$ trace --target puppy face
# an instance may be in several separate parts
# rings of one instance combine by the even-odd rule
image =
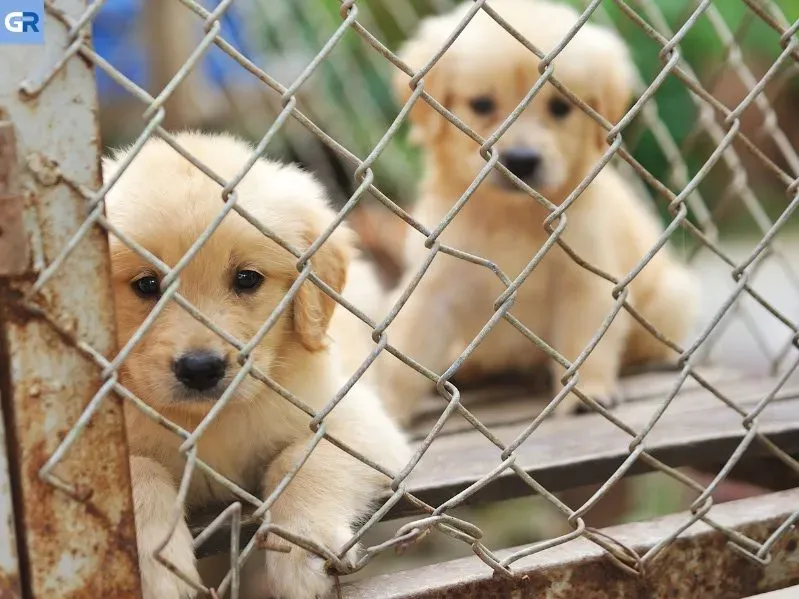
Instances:
[[[179,274],[179,293],[220,329],[246,344],[257,334],[297,277],[296,258],[269,239],[237,213],[231,211]],[[106,197],[108,221],[170,267],[175,267],[223,208],[221,188],[159,139],[147,143]],[[122,365],[123,383],[148,403],[203,414],[222,393],[238,370],[236,349],[171,299]],[[280,165],[260,159],[236,189],[239,204],[300,252],[310,246],[333,217],[321,187],[311,176],[291,165]],[[298,352],[322,350],[335,302],[308,281],[252,353],[259,366],[269,374],[287,366]],[[162,273],[111,234],[112,270],[120,347],[127,342],[149,316],[161,297]],[[176,137],[181,145],[224,178],[232,178],[248,159],[251,149],[230,137],[183,134]],[[343,288],[349,256],[349,239],[346,231],[336,232],[310,260],[315,273],[337,291]],[[264,390],[261,384],[246,376],[234,399],[253,399]],[[115,172],[124,153],[105,165],[105,177]]]
[[[479,10],[458,38],[423,79],[427,91],[485,139],[491,136],[517,107],[539,78],[539,59],[484,12]],[[547,82],[494,147],[502,163],[519,178],[554,201],[565,195],[606,147],[604,130],[581,110],[573,105]],[[633,68],[623,43],[608,31],[590,24],[583,27],[554,61],[556,76],[573,92],[614,124],[624,114],[629,98]],[[424,146],[433,160],[451,176],[470,182],[486,164],[479,154],[478,145],[420,99],[411,111],[412,138]],[[490,5],[538,48],[547,53],[560,42],[577,19],[577,13],[564,6],[531,0],[497,0]],[[415,38],[402,47],[401,56],[414,70],[422,67],[447,40],[469,8],[469,2],[449,14],[425,20]],[[501,172],[494,171],[486,182],[494,188],[511,191],[518,189]],[[410,98],[409,78],[401,73],[394,81],[400,101]]]

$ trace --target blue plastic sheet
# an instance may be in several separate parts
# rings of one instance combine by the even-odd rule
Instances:
[[[144,22],[142,18],[143,4],[142,0],[109,0],[100,11],[93,23],[93,41],[95,50],[125,76],[144,89],[148,89],[149,70],[146,37],[143,33]],[[235,67],[235,63],[217,47],[210,47],[199,67],[210,86],[220,87],[238,79],[247,81],[246,71]],[[248,54],[244,31],[244,18],[234,5],[230,5],[221,18],[221,36],[243,53]],[[114,99],[127,93],[98,67],[97,82],[101,101]],[[186,8],[184,18],[197,20],[198,43],[202,34],[200,18]]]

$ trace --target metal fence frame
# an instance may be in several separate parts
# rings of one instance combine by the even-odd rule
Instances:
[[[29,75],[31,63],[43,68],[41,80],[30,80],[29,95],[19,92],[22,81],[4,77],[0,83],[0,220],[3,230],[0,236],[0,304],[2,308],[2,338],[0,342],[0,392],[5,429],[2,457],[8,460],[9,483],[0,486],[3,514],[10,506],[15,517],[6,519],[14,534],[6,535],[14,559],[4,564],[3,579],[14,580],[10,595],[44,597],[57,592],[77,596],[137,597],[140,591],[126,448],[121,401],[109,392],[116,382],[116,373],[101,374],[115,346],[113,306],[107,280],[109,269],[107,235],[86,221],[87,207],[82,190],[97,188],[100,182],[97,111],[92,65],[69,59],[51,66],[50,56],[37,47],[0,50],[8,71]],[[52,48],[63,48],[73,42],[67,29],[48,22],[47,35]],[[86,5],[74,0],[61,4],[71,13],[79,16]],[[84,286],[69,285],[72,273],[89,283]],[[94,215],[102,215],[103,205],[95,202]],[[68,119],[61,110],[68,104]],[[119,489],[112,494],[98,489]],[[86,39],[81,31],[77,44]],[[69,271],[58,269],[65,262]]]
[[[186,62],[156,98],[126,79],[90,47],[89,25],[104,1],[56,0],[47,3],[47,49],[0,51],[20,79],[0,78],[0,212],[11,224],[0,237],[0,296],[3,300],[2,395],[9,482],[4,484],[5,465],[0,461],[0,506],[13,511],[15,538],[0,566],[32,596],[52,596],[53,588],[89,591],[95,596],[136,596],[139,590],[125,445],[120,401],[128,401],[156,420],[160,416],[118,382],[117,369],[146,330],[140,330],[126,346],[114,353],[113,309],[105,275],[108,271],[106,232],[116,236],[165,274],[163,293],[155,312],[172,300],[239,350],[243,376],[251,375],[307,414],[313,437],[306,458],[324,437],[393,480],[391,497],[354,535],[351,546],[400,500],[411,502],[425,516],[399,529],[391,539],[366,549],[356,564],[348,569],[333,551],[270,526],[268,517],[260,528],[319,553],[342,573],[363,568],[379,553],[409,543],[433,530],[469,544],[477,557],[502,578],[519,579],[514,562],[580,537],[597,544],[620,569],[640,578],[657,556],[689,527],[700,521],[723,534],[732,548],[756,562],[767,565],[771,549],[799,517],[799,509],[787,515],[762,543],[714,518],[712,494],[754,441],[799,475],[799,462],[758,430],[758,418],[799,364],[797,356],[754,410],[745,411],[698,370],[695,361],[744,294],[756,302],[789,330],[790,340],[774,361],[777,367],[799,342],[799,325],[754,287],[754,275],[765,260],[774,255],[791,274],[794,270],[774,240],[799,203],[799,159],[761,92],[788,60],[799,61],[798,22],[788,25],[769,1],[743,0],[753,14],[776,31],[783,49],[777,61],[758,81],[735,52],[735,39],[710,0],[699,0],[677,33],[671,33],[653,1],[612,0],[627,17],[661,47],[662,69],[619,123],[609,123],[557,79],[557,58],[571,36],[546,54],[525,39],[484,0],[479,0],[447,42],[452,42],[476,12],[483,10],[540,59],[541,80],[489,140],[480,137],[424,89],[424,78],[440,55],[415,72],[360,23],[357,2],[341,1],[341,24],[295,81],[286,87],[219,36],[219,18],[232,2],[224,0],[211,12],[193,0],[175,0],[202,22],[205,34]],[[431,232],[375,187],[372,166],[398,132],[414,103],[425,102],[474,141],[487,164],[478,181],[495,169],[513,178],[491,147],[546,81],[607,130],[608,149],[584,182],[558,207],[517,179],[515,183],[548,210],[546,247],[561,246],[585,268],[613,283],[614,308],[581,356],[572,364],[509,313],[515,291],[544,255],[536,256],[520,276],[512,280],[487,259],[441,244],[436,237],[456,215],[456,209]],[[248,354],[257,340],[237,340],[219,328],[180,294],[178,274],[229,211],[235,211],[297,258],[299,281],[310,281],[372,328],[375,345],[364,370],[385,350],[435,382],[447,407],[401,473],[388,472],[326,433],[323,417],[341,400],[341,392],[318,414],[260,370]],[[430,371],[392,347],[386,330],[431,262],[427,260],[403,299],[377,324],[318,278],[311,268],[310,258],[368,193],[427,239],[431,259],[438,251],[493,271],[508,289],[496,300],[494,324],[503,318],[565,367],[564,389],[513,443],[505,444],[461,403],[459,391],[449,380],[475,343],[443,374]],[[305,252],[292,247],[235,204],[235,186],[252,167],[252,160],[229,182],[190,155],[162,126],[166,102],[211,46],[221,49],[280,98],[281,110],[252,155],[261,156],[290,116],[353,166],[357,187],[327,231]],[[167,266],[111,226],[103,217],[103,198],[115,180],[100,182],[92,66],[102,69],[145,106],[143,131],[134,145],[131,160],[151,135],[158,135],[220,186],[220,215],[175,269]],[[361,160],[300,111],[297,93],[344,35],[352,30],[371,49],[411,77],[411,97],[367,157]],[[618,156],[667,203],[672,218],[657,245],[627,276],[618,280],[578,257],[561,238],[569,207],[600,170]],[[538,428],[561,398],[575,391],[587,405],[630,436],[629,457],[586,504],[574,511],[516,464],[515,450]],[[677,229],[684,229],[728,266],[735,285],[726,302],[688,348],[660,336],[626,301],[628,284]],[[634,430],[579,389],[579,368],[619,311],[625,310],[680,355],[680,374],[644,429]],[[689,378],[708,390],[739,416],[746,435],[712,483],[705,487],[647,452],[645,439]],[[698,494],[689,515],[642,555],[586,526],[584,515],[639,460],[687,486]],[[508,470],[562,511],[573,532],[501,557],[481,540],[481,532],[472,524],[446,513]],[[718,242],[711,212],[696,189],[712,166],[723,162],[733,173],[742,169],[735,140],[784,185],[789,201],[778,220],[769,221],[743,176],[732,180],[726,193],[739,197],[761,227],[762,239],[741,263],[730,258]],[[409,495],[404,483],[450,417],[457,412],[502,452],[502,460],[474,484],[437,507]],[[752,90],[732,111],[716,99],[681,60],[679,43],[703,14],[729,44],[732,65]],[[647,101],[670,75],[689,87],[700,110],[701,125],[717,144],[704,167],[691,178],[676,145]],[[639,113],[651,124],[669,157],[677,193],[646,171],[625,148],[622,132]],[[219,514],[207,532],[230,526],[233,566],[256,548],[255,535],[238,555],[240,506],[250,504],[258,516],[265,516],[271,504],[215,474],[240,501]],[[764,133],[773,139],[793,174],[771,160],[741,130],[740,115],[752,105],[765,116]],[[211,470],[196,454],[196,443],[204,427],[192,432],[160,420],[183,440],[187,478],[195,467]],[[94,283],[88,292],[58,284],[67,263]],[[68,119],[60,109],[64,99],[76,87],[83,90]],[[219,592],[237,594],[237,570],[234,566]],[[573,32],[599,11],[600,0],[590,1]],[[74,579],[63,575],[63,560],[81,565]],[[456,207],[467,203],[475,185],[458,200]],[[699,219],[699,227],[687,220],[689,207]],[[120,493],[98,492],[116,486]],[[85,544],[88,533],[97,544]]]

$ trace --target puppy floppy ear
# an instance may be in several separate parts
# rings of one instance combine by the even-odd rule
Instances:
[[[398,56],[416,72],[431,59],[445,38],[439,34],[442,24],[438,18],[434,17],[425,20],[414,38],[406,42],[398,52]],[[445,128],[445,119],[420,96],[415,103],[408,115],[411,126],[409,140],[414,144],[424,145],[439,136]],[[444,86],[446,62],[446,53],[437,62],[423,78],[425,91],[443,105],[447,106],[446,90]],[[412,95],[409,76],[397,68],[393,78],[393,87],[397,101],[404,105]]]
[[[591,36],[590,50],[595,60],[594,67],[596,86],[596,93],[589,103],[614,126],[625,114],[631,102],[635,68],[626,46],[618,36],[607,29],[591,26],[590,31],[584,32]],[[596,133],[595,140],[600,151],[604,151],[608,145],[606,140],[607,132],[599,125],[595,124]]]
[[[294,317],[294,327],[302,343],[308,350],[317,351],[326,347],[327,343],[326,333],[337,302],[308,279],[302,284],[295,297],[293,309]],[[348,268],[353,251],[352,233],[341,224],[321,247],[313,255],[310,259],[312,270],[318,277],[336,291],[341,293],[345,285]],[[308,248],[322,233],[323,226],[311,226],[302,235]]]

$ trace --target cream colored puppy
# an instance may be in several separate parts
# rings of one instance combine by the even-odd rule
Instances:
[[[221,329],[245,344],[253,338],[297,278],[296,258],[232,211],[180,274],[180,293]],[[236,349],[171,300],[126,360],[121,371],[123,383],[147,403],[188,431],[195,430],[239,370]],[[223,207],[220,188],[160,139],[149,141],[106,197],[109,221],[168,265],[175,266]],[[302,457],[312,436],[309,416],[248,375],[199,441],[198,457],[236,484],[265,499]],[[271,508],[271,522],[338,552],[350,538],[355,524],[389,480],[323,439]],[[315,410],[322,408],[346,382],[338,353],[347,339],[326,337],[336,303],[311,282],[305,282],[291,304],[251,353],[258,368]],[[175,599],[194,596],[193,589],[156,561],[154,552],[167,535],[185,460],[178,450],[181,440],[129,405],[126,412],[139,551],[145,599]],[[307,249],[334,217],[321,186],[308,174],[294,166],[259,160],[236,188],[239,204],[296,249]],[[329,434],[393,471],[401,467],[408,456],[406,442],[368,386],[357,384],[324,420]],[[161,274],[112,235],[111,248],[119,343],[126,343],[159,302]],[[277,598],[309,599],[326,594],[332,584],[321,559],[295,546],[289,553],[267,552],[266,574],[271,595]],[[249,158],[252,149],[231,137],[181,133],[176,139],[185,149],[224,178],[232,178]],[[310,260],[315,273],[335,290],[343,290],[352,251],[348,232],[339,228]],[[229,491],[197,468],[192,475],[186,508],[235,500]],[[162,555],[193,579],[198,580],[190,532],[184,520]],[[106,177],[115,172],[124,152],[106,164]]]
[[[537,57],[481,10],[423,79],[426,91],[487,139],[522,100],[539,78]],[[486,268],[440,253],[388,332],[391,343],[437,373],[443,373],[493,315],[493,304],[505,289],[496,275]],[[585,176],[607,148],[604,130],[547,83],[493,148],[504,166],[555,204],[560,204]],[[572,362],[580,355],[613,307],[612,284],[578,266],[559,246],[553,247],[521,286],[510,313]],[[612,167],[607,166],[567,211],[568,224],[561,238],[583,259],[617,277],[625,276],[657,241],[662,229],[652,213]],[[443,244],[492,260],[512,279],[518,276],[548,238],[542,223],[549,213],[495,168],[437,240]],[[412,138],[424,148],[425,171],[414,216],[430,229],[435,229],[486,164],[474,142],[420,99],[411,110]],[[632,65],[624,44],[608,30],[587,23],[554,61],[555,74],[567,87],[613,123],[622,117],[630,100]],[[661,332],[678,343],[685,335],[694,312],[695,283],[685,268],[676,262],[668,248],[663,248],[633,281],[629,301]],[[661,361],[676,357],[623,310],[579,371],[579,387],[599,401],[610,402],[617,392],[618,371],[623,363]],[[577,20],[577,13],[565,6],[533,0],[491,0],[490,5],[544,53],[557,46]],[[545,359],[543,352],[505,320],[500,320],[464,365],[472,371],[496,371],[531,367]],[[415,37],[401,49],[401,57],[414,69],[420,68],[442,47],[472,4],[468,1],[448,14],[425,19]],[[392,357],[385,360],[384,395],[391,413],[407,421],[417,399],[430,388],[430,382]],[[405,288],[429,252],[421,235],[406,238],[407,275],[397,294]],[[394,84],[401,102],[410,97],[409,77],[399,72]],[[568,413],[581,403],[571,395],[557,409]],[[552,364],[554,379],[563,377],[564,367]]]

